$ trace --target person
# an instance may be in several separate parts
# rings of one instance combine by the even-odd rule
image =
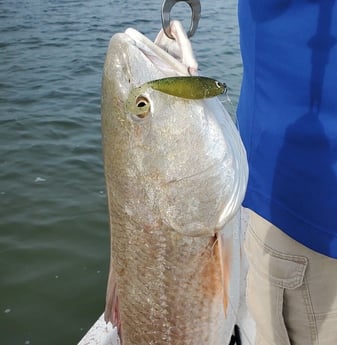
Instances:
[[[243,63],[243,77],[237,114],[239,128],[247,153],[250,172],[246,196],[243,205],[249,209],[250,219],[245,241],[245,246],[249,265],[247,281],[247,302],[249,310],[256,323],[256,345],[333,345],[337,343],[337,116],[337,5],[335,0],[239,0],[238,7],[241,52]]]

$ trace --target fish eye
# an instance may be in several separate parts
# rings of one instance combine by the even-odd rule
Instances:
[[[143,119],[150,113],[150,102],[145,96],[141,95],[136,98],[136,105],[137,113],[135,114],[138,118]]]
[[[216,86],[218,89],[222,89],[224,93],[225,92],[227,91],[227,87],[226,84],[218,81],[215,81]]]
[[[146,106],[148,104],[148,100],[145,97],[141,96],[136,99],[136,104],[138,108],[142,108]]]

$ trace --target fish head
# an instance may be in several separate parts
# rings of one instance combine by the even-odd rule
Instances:
[[[173,230],[188,236],[212,236],[236,213],[241,203],[246,185],[246,177],[247,169],[244,150],[232,120],[223,120],[228,115],[218,100],[191,100],[171,96],[142,85],[152,80],[189,74],[189,67],[135,30],[129,29],[124,33],[120,33],[113,36],[110,42],[104,67],[102,89],[102,123],[104,162],[111,221],[123,216],[138,224],[140,229],[149,229],[159,224],[165,224]],[[231,133],[232,139],[225,138],[224,125]],[[238,174],[245,177],[241,179],[237,178]]]

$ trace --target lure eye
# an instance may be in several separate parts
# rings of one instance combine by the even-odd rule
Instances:
[[[144,119],[150,112],[150,102],[145,96],[141,95],[136,98],[136,106],[137,112],[135,115],[140,119]]]
[[[223,90],[223,94],[224,92],[226,95],[227,91],[227,85],[224,83],[218,82],[220,81],[215,81],[216,87]]]
[[[215,82],[215,83],[217,87],[218,88],[222,88],[223,84],[218,81]]]

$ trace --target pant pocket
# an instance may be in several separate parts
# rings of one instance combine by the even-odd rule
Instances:
[[[301,256],[285,254],[275,250],[263,243],[256,235],[252,229],[249,229],[246,237],[245,244],[246,252],[249,265],[247,280],[247,305],[256,323],[257,339],[263,339],[260,344],[279,345],[291,345],[289,339],[283,315],[285,289],[296,289],[302,285],[307,264],[307,258]]]

